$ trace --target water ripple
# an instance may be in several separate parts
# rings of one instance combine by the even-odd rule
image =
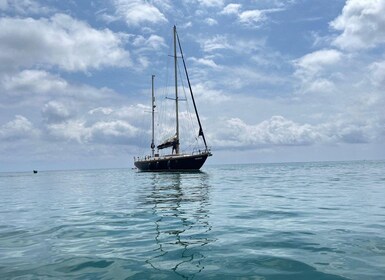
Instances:
[[[343,162],[339,163],[308,163],[219,166],[207,166],[204,173],[139,173],[124,169],[79,171],[41,172],[36,176],[21,174],[0,174],[0,279],[230,279],[370,279],[383,279],[385,255],[385,208],[383,204],[385,162]]]

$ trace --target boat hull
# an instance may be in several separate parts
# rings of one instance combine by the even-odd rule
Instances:
[[[190,155],[166,156],[165,157],[151,158],[142,160],[138,160],[134,162],[135,166],[141,171],[161,172],[164,171],[190,171],[199,170],[206,161],[207,157],[211,155],[210,153],[200,153],[202,154]]]

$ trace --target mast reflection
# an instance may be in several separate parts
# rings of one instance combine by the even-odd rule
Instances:
[[[196,172],[192,173],[155,173],[151,174],[152,191],[146,198],[146,203],[152,205],[155,227],[155,245],[153,256],[146,261],[153,268],[157,270],[171,270],[175,273],[186,279],[191,279],[204,269],[204,247],[211,242],[209,235],[211,228],[209,221],[209,212],[207,209],[209,202],[208,174],[201,172]]]

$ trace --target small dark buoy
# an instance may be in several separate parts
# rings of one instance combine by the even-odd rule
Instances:
[[[33,170],[34,175],[35,174],[39,172],[37,170]]]

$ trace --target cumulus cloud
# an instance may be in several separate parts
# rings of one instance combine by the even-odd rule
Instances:
[[[42,113],[43,117],[47,123],[57,123],[62,122],[68,119],[73,115],[71,112],[70,108],[64,104],[57,101],[51,101],[49,102],[43,106]]]
[[[28,119],[23,116],[19,115],[16,115],[14,120],[10,121],[4,125],[0,126],[0,138],[1,140],[10,141],[20,140],[33,138],[39,135],[39,132]]]
[[[139,25],[143,23],[148,23],[155,24],[168,22],[165,16],[153,3],[147,1],[139,0],[112,0],[116,10],[116,16],[122,19],[130,26],[135,26]]]
[[[90,129],[91,140],[97,143],[109,143],[126,144],[132,142],[132,139],[137,136],[140,130],[132,125],[126,121],[118,120],[113,121],[99,122],[92,125]]]
[[[89,130],[85,128],[85,120],[69,120],[69,121],[57,123],[48,124],[46,128],[49,135],[57,140],[62,141],[71,141],[69,140],[75,141],[79,143],[86,143],[89,138]]]
[[[384,89],[385,83],[385,61],[375,61],[377,62],[373,62],[368,68],[369,68],[370,78],[372,82],[375,86],[382,86]]]
[[[369,137],[367,129],[364,128],[366,127],[358,127],[355,125],[348,125],[350,126],[343,127],[339,132],[337,136],[341,139],[342,142],[349,143],[365,143],[369,142]]]
[[[110,120],[100,121],[93,123],[89,123],[83,119],[73,119],[58,123],[51,123],[46,126],[49,135],[59,141],[74,141],[81,144],[87,144],[95,143],[102,144],[128,144],[136,141],[135,137],[139,135],[140,129],[135,127],[128,122],[123,120]]]
[[[343,32],[335,38],[333,44],[345,50],[355,50],[372,48],[385,43],[385,1],[381,0],[373,0],[369,1],[359,0],[347,0],[340,16],[331,22],[330,26],[336,30]]]
[[[238,15],[240,10],[242,6],[243,5],[239,4],[231,3],[224,7],[222,11],[221,10],[221,14],[230,15],[234,14],[237,15]]]
[[[267,10],[257,10],[259,9],[241,11],[242,4],[235,4],[231,3],[233,4],[229,4],[221,10],[221,14],[226,15],[235,15],[237,18],[239,23],[246,26],[253,27],[257,27],[261,25],[267,18],[266,16]]]
[[[211,104],[216,104],[230,100],[230,97],[222,91],[214,88],[208,83],[198,83],[193,85],[194,94],[201,103],[204,102],[213,103]]]
[[[64,80],[57,76],[53,75],[48,72],[40,70],[24,70],[20,72],[12,75],[4,75],[1,79],[0,85],[1,87],[7,95],[30,95],[34,93],[44,94],[49,93],[55,91],[62,91],[68,87],[68,83]]]
[[[333,65],[337,63],[341,60],[342,56],[341,52],[331,49],[323,49],[325,50],[320,50],[307,54],[299,59],[295,61],[295,63],[299,68],[303,69],[308,72],[315,73],[319,72],[324,67],[329,65]]]
[[[167,46],[165,43],[164,38],[161,37],[157,35],[152,34],[147,38],[141,35],[135,36],[132,42],[133,46],[140,48],[139,50],[141,51],[154,50],[158,50],[162,48]]]
[[[113,100],[116,95],[112,90],[105,88],[96,88],[85,85],[74,85],[69,83],[59,76],[55,75],[43,70],[24,70],[14,74],[4,74],[0,79],[0,89],[4,94],[0,95],[0,103],[32,105],[33,104],[42,104],[56,98],[61,99],[71,99],[74,106],[79,106],[84,103],[93,104],[107,98]]]
[[[325,49],[323,50],[319,50],[308,54],[298,59],[293,62],[296,69],[294,75],[296,77],[300,80],[302,89],[305,92],[331,92],[334,88],[334,84],[332,78],[338,68],[339,64],[343,58],[343,54],[337,50],[331,49]]]
[[[312,127],[313,126],[307,124],[301,125],[286,119],[281,116],[275,116],[270,119],[262,122],[256,125],[248,125],[238,118],[233,118],[226,121],[226,129],[219,133],[219,137],[216,144],[222,146],[249,147],[249,148],[268,145],[309,145],[321,137]]]
[[[148,133],[148,127],[143,128],[143,118],[145,114],[145,110],[149,110],[149,108],[140,104],[137,105],[116,107],[98,107],[90,109],[87,114],[80,115],[75,113],[65,104],[57,102],[48,102],[41,111],[46,122],[45,125],[46,131],[50,137],[56,141],[70,141],[82,144],[129,144],[138,142],[138,137]],[[144,137],[139,137],[141,139]]]
[[[262,10],[260,9],[242,10],[242,4],[230,3],[221,10],[220,14],[225,15],[231,15],[236,17],[239,23],[245,26],[254,28],[259,27],[268,19],[267,15],[270,13],[282,11],[284,8],[278,8],[264,9]],[[273,6],[278,4],[274,3],[273,2]]]
[[[264,11],[258,10],[248,10],[243,12],[242,11],[239,15],[238,14],[240,23],[251,26],[259,26],[262,22],[266,20],[266,14]]]
[[[372,130],[374,124],[370,123],[348,122],[341,120],[334,122],[329,122],[317,125],[303,124],[297,123],[280,116],[274,116],[269,119],[254,125],[247,124],[242,120],[238,118],[232,118],[225,121],[224,125],[220,131],[217,130],[212,136],[214,146],[224,148],[224,147],[245,148],[250,149],[271,146],[297,146],[310,145],[322,143],[324,144],[331,143],[366,143],[372,140],[373,136],[368,132]]]
[[[122,67],[131,65],[129,53],[123,47],[123,37],[115,33],[108,29],[100,30],[94,29],[84,22],[74,19],[66,14],[56,14],[49,18],[42,18],[38,19],[28,18],[10,18],[6,17],[0,19],[0,68],[10,67],[14,68],[21,67],[27,68],[36,67],[43,67],[48,68],[55,66],[67,71],[86,71],[91,68],[100,68],[106,66],[120,66]]]

